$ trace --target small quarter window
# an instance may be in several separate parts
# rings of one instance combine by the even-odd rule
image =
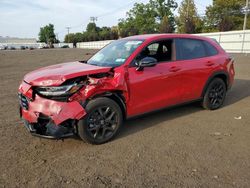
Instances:
[[[216,48],[206,41],[203,41],[204,44],[206,49],[207,55],[208,56],[213,56],[218,54],[218,52]]]

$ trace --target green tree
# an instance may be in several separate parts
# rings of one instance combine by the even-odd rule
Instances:
[[[64,39],[64,42],[69,43],[74,43],[75,41],[75,34],[74,33],[70,33],[66,35]]]
[[[86,32],[98,32],[99,28],[97,27],[95,23],[91,22],[89,23],[88,24],[86,30]]]
[[[205,22],[205,26],[204,31],[210,32],[213,31],[223,31],[238,30],[242,29],[243,25],[244,16],[242,12],[242,9],[245,5],[245,0],[213,0],[213,4],[207,7],[206,12]],[[249,29],[250,27],[250,20],[247,25]]]
[[[174,32],[175,28],[175,22],[173,12],[177,7],[177,3],[173,0],[150,0],[149,3],[144,4],[142,3],[135,3],[133,8],[127,12],[126,18],[124,19],[120,19],[118,25],[119,29],[119,36],[124,37],[132,35],[141,34],[158,33],[159,31]],[[168,25],[165,24],[167,23]]]
[[[88,33],[87,32],[83,32],[82,37],[82,42],[88,42],[89,41],[88,38]]]
[[[101,29],[100,27],[99,35],[99,39],[102,40],[109,40],[111,37],[111,28],[107,27],[102,27]]]
[[[156,29],[157,27],[155,18],[156,16],[152,6],[151,7],[149,3],[147,4],[139,3],[135,3],[134,7],[126,13],[128,18],[125,20],[125,24],[124,24],[127,31],[128,35],[142,34],[147,33],[152,33],[156,32]]]
[[[152,7],[154,7],[155,15],[156,15],[156,19],[160,24],[159,29],[164,30],[168,33],[173,33],[175,30],[175,25],[176,25],[174,16],[173,12],[178,6],[178,4],[174,1],[176,0],[150,0],[150,2],[149,2]],[[165,27],[165,29],[163,28]],[[165,26],[164,25],[165,23]],[[167,24],[169,25],[166,25]]]
[[[173,33],[174,29],[173,26],[171,26],[169,19],[167,16],[164,16],[160,23],[159,28],[159,32],[162,33]]]
[[[66,35],[65,34],[64,42],[71,43],[83,42],[84,40],[84,34],[79,32],[77,33],[70,33]]]
[[[104,27],[100,28],[94,23],[89,23],[86,28],[86,31],[85,31],[81,33],[80,32],[76,33],[72,33],[65,35],[64,41],[67,42],[69,41],[71,43],[83,42],[92,41],[104,40],[117,39],[118,37],[118,32],[117,27],[111,27],[113,28],[108,27]]]
[[[73,34],[76,36],[74,36],[75,40],[73,41],[78,42],[82,42],[83,40],[83,33],[78,32],[78,33]]]
[[[130,20],[130,21],[123,19],[122,18],[118,24],[118,30],[119,36],[123,38],[123,37],[132,36],[130,35],[135,35],[139,34],[139,28],[138,30],[134,24],[134,21]]]
[[[43,27],[40,28],[39,37],[39,41],[41,42],[45,42],[47,44],[51,45],[57,41],[56,38],[54,31],[54,25],[52,24],[48,24],[50,25],[47,25]]]
[[[100,30],[100,28],[96,26],[96,24],[91,22],[91,24],[90,22],[87,26],[86,33],[88,34],[86,34],[88,41],[97,41],[99,40],[99,36],[98,33]]]
[[[119,34],[118,36],[119,29],[118,31],[118,26],[114,26],[112,27],[111,28],[111,37],[110,38],[111,40],[118,39]]]
[[[195,5],[194,0],[183,0],[178,10],[179,15],[177,18],[178,32],[181,33],[197,33],[201,32],[202,28],[202,23],[203,23],[201,19],[198,15],[197,10]]]

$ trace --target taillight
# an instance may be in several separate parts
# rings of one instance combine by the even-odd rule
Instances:
[[[235,61],[233,57],[229,57],[228,59],[229,63],[234,63],[234,61]]]
[[[235,75],[234,67],[234,63],[235,61],[233,57],[229,57],[227,60],[227,68],[229,72],[231,75]]]

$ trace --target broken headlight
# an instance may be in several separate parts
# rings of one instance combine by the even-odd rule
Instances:
[[[54,97],[61,96],[59,97],[69,96],[77,92],[83,85],[84,84],[80,84],[74,83],[75,84],[67,85],[52,87],[37,87],[36,90],[37,93],[43,96],[50,97]]]

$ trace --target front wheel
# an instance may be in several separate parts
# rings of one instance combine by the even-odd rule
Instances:
[[[102,144],[110,140],[116,135],[119,130],[121,126],[123,121],[122,112],[118,104],[114,101],[108,98],[104,97],[100,97],[92,100],[87,104],[85,109],[87,113],[87,114],[84,119],[80,120],[78,124],[78,133],[81,138],[86,141],[93,144]]]
[[[226,87],[225,83],[222,79],[218,78],[214,78],[209,84],[206,90],[206,92],[203,98],[202,105],[205,109],[214,110],[219,108],[222,106],[225,99],[226,93]]]

